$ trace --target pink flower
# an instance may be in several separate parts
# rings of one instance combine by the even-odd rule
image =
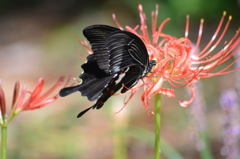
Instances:
[[[31,92],[26,90],[26,85],[24,85],[20,94],[17,105],[16,106],[16,112],[19,112],[25,110],[32,110],[40,108],[52,103],[60,96],[57,94],[53,95],[55,96],[49,97],[49,96],[52,92],[56,90],[57,87],[63,83],[64,79],[64,77],[60,77],[56,84],[49,89],[49,90],[44,93],[42,93],[42,92],[44,85],[44,79],[42,78],[39,79],[34,90]],[[29,96],[25,102],[24,101],[26,94],[29,94]]]
[[[143,82],[141,81],[132,89],[132,93],[127,103],[137,91],[139,87],[143,86],[144,90],[141,99],[147,110],[149,107],[148,99],[159,93],[161,93],[170,97],[175,97],[174,89],[166,88],[162,87],[163,82],[166,81],[176,88],[181,88],[185,86],[189,87],[191,91],[191,97],[188,101],[179,102],[180,106],[186,107],[192,102],[195,95],[195,91],[192,83],[202,78],[206,78],[218,75],[226,74],[237,70],[238,68],[228,71],[226,70],[240,58],[239,55],[235,60],[222,70],[215,72],[212,71],[219,65],[229,60],[239,49],[239,40],[240,42],[239,33],[240,29],[238,29],[235,35],[229,41],[225,43],[223,48],[215,54],[211,54],[220,43],[225,35],[232,18],[230,15],[227,22],[224,26],[223,23],[227,12],[224,12],[217,28],[211,39],[203,49],[198,48],[201,42],[204,20],[201,18],[197,41],[193,43],[188,37],[189,23],[189,16],[186,17],[186,22],[185,37],[177,38],[162,32],[163,28],[170,19],[168,18],[162,22],[160,26],[157,28],[158,9],[158,5],[156,5],[156,10],[152,12],[151,16],[152,20],[151,33],[151,37],[149,34],[146,22],[146,17],[141,4],[138,7],[140,18],[140,24],[133,28],[126,26],[126,30],[135,34],[141,38],[145,44],[148,51],[150,61],[151,60],[156,60],[157,65],[152,68],[151,72],[147,76],[143,78]],[[79,43],[81,43],[90,54],[92,51],[85,40]],[[117,20],[115,14],[113,14],[113,19],[118,27],[123,30],[123,28]],[[140,32],[136,31],[140,28]]]
[[[23,85],[23,87],[21,91],[20,90],[20,84],[18,80],[15,84],[13,96],[12,108],[11,115],[12,113],[15,115],[22,111],[27,110],[32,110],[40,108],[52,103],[59,97],[58,93],[50,97],[49,97],[51,93],[52,93],[63,83],[64,79],[64,77],[60,77],[56,84],[50,88],[50,89],[43,93],[42,92],[44,85],[44,79],[42,78],[39,79],[34,90],[31,92],[26,90],[26,85]],[[4,92],[1,86],[1,80],[0,83],[0,107],[3,119],[5,118],[6,114],[6,105]],[[25,98],[27,95],[28,94],[29,95],[27,99],[25,101]],[[66,84],[66,86],[69,81],[69,79]]]

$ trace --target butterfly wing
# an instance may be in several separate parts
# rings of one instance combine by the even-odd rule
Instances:
[[[109,69],[109,53],[106,47],[105,42],[107,37],[113,32],[119,30],[119,29],[110,26],[102,25],[93,25],[86,27],[83,31],[84,36],[87,38],[91,45],[92,46],[93,54],[88,56],[87,59],[87,63],[83,64],[82,67],[84,72],[80,75],[81,80],[82,78],[82,83],[79,85],[71,87],[64,88],[59,92],[60,96],[66,96],[74,92],[79,91],[81,92],[83,96],[87,96],[88,100],[93,101],[97,99],[101,95],[103,90],[109,82],[116,75],[112,74],[109,74],[110,70]]]
[[[110,27],[112,26],[102,25],[92,25],[87,27],[83,30],[83,34],[87,39],[90,43],[92,47],[92,50],[95,56],[95,58],[100,69],[105,70],[109,69],[109,53],[107,49],[106,44],[105,42],[107,37],[112,33],[119,30],[118,28]]]
[[[102,94],[98,99],[96,103],[92,106],[86,109],[79,113],[77,117],[79,118],[80,117],[85,114],[85,113],[91,109],[96,109],[94,108],[100,109],[108,99],[120,89],[121,89],[122,85],[121,82],[117,83],[116,82],[119,77],[119,75],[123,72],[125,71],[123,69],[121,73],[120,71],[115,77],[113,77],[106,87],[103,89]]]
[[[82,96],[87,96],[87,98],[91,101],[93,101],[99,98],[99,97],[102,93],[103,89],[105,88],[115,75],[111,75],[109,74],[109,70],[104,70],[100,69],[98,64],[95,58],[95,55],[93,54],[88,56],[88,60],[87,63],[83,64],[82,67],[84,71],[80,76],[80,77],[82,80],[81,86],[79,89],[79,90],[82,94]]]
[[[82,96],[85,96],[89,99],[87,100],[93,101],[99,98],[99,97],[102,93],[103,89],[105,88],[115,75],[110,75],[108,70],[101,70],[98,66],[93,54],[92,54],[87,57],[87,63],[83,64],[82,67],[84,71],[80,76],[81,80],[82,78],[82,83],[79,85],[71,87],[63,88],[59,93],[62,97],[70,94],[74,92],[79,91],[81,92]]]
[[[140,65],[145,66],[148,64],[148,54],[146,48],[144,44],[140,38],[134,34],[126,31],[121,30],[117,28],[105,25],[93,25],[86,27],[83,31],[84,36],[88,39],[92,47],[92,50],[95,56],[96,61],[100,68],[104,70],[108,69],[110,70],[110,74],[114,74],[130,66],[136,65]]]
[[[141,79],[142,75],[141,77],[141,73],[140,75],[139,72],[142,72],[141,67],[137,66],[131,66],[128,71],[126,71],[125,75],[120,82],[123,84],[121,85],[125,85],[124,86],[121,91],[121,93],[123,93],[127,92],[127,91],[138,83],[139,79]]]
[[[142,73],[148,66],[149,68],[149,60],[147,50],[144,44],[140,38],[134,34],[126,31],[119,30],[110,34],[108,38],[106,40],[106,45],[108,49],[110,55],[109,56],[110,72],[113,74],[118,72],[128,67],[136,65],[142,68],[139,73]]]
[[[145,46],[139,37],[131,33],[124,31],[119,30],[112,33],[107,37],[106,42],[106,47],[109,53],[109,62],[110,66],[109,68],[110,74],[117,74],[108,84],[106,88],[103,89],[102,94],[98,99],[96,103],[92,106],[79,113],[78,117],[80,117],[84,114],[91,109],[96,109],[94,108],[100,109],[109,98],[119,90],[122,88],[121,93],[125,93],[126,92],[135,85],[136,85],[140,78],[143,77],[143,73],[149,65],[148,60],[148,55]],[[119,76],[124,73],[124,75],[120,81],[116,82]]]
[[[146,47],[140,38],[134,34],[126,31],[119,30],[114,32],[110,34],[106,41],[106,45],[108,49],[110,54],[109,58],[110,62],[110,72],[113,73],[119,72],[119,71],[128,67],[129,67],[129,70],[125,72],[125,74],[121,81],[122,85],[126,86],[122,88],[121,93],[125,93],[126,92],[135,85],[136,85],[139,80],[140,79],[144,76],[145,76],[149,69],[149,59]]]
[[[82,67],[84,71],[80,76],[83,82],[79,85],[67,88],[65,88],[60,91],[60,95],[63,96],[67,95],[76,91],[79,91],[91,101],[98,99],[96,103],[93,106],[86,109],[79,114],[78,117],[82,116],[85,113],[89,110],[93,108],[100,109],[103,105],[105,101],[122,88],[120,92],[124,93],[129,90],[126,88],[132,88],[146,73],[149,67],[149,60],[147,51],[145,46],[141,39],[137,36],[129,32],[120,30],[120,29],[109,26],[103,25],[91,25],[93,26],[86,27],[83,31],[84,36],[88,39],[92,47],[93,54],[87,57],[87,63],[83,64]],[[119,77],[121,73],[125,73],[123,77],[120,81],[116,82]],[[125,86],[123,89],[123,84]]]
[[[121,70],[108,84],[106,88],[104,88],[104,89],[101,96],[98,99],[96,103],[92,106],[84,110],[78,114],[78,118],[85,114],[85,113],[91,109],[100,109],[109,98],[119,90],[121,89],[123,85],[125,85],[125,87],[120,91],[122,92],[120,93],[124,93],[130,89],[127,89],[133,87],[138,81],[140,78],[139,73],[136,72],[140,68],[137,66],[132,66],[126,73],[125,71],[127,70]],[[118,83],[116,82],[121,74],[122,74],[125,73],[125,75]],[[126,87],[128,87],[129,88],[125,88]],[[138,78],[135,77],[137,76]],[[135,74],[134,72],[135,71]]]

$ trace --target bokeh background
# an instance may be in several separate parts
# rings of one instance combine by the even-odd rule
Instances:
[[[94,24],[103,24],[115,26],[110,14],[115,13],[119,22],[123,26],[128,25],[133,27],[139,23],[137,4],[141,3],[150,23],[151,10],[155,10],[155,3],[160,5],[158,23],[169,17],[171,21],[165,26],[163,32],[179,37],[184,37],[185,21],[186,14],[190,14],[190,30],[189,37],[194,42],[197,38],[200,18],[205,18],[202,47],[208,42],[213,34],[224,11],[233,16],[231,24],[225,37],[227,41],[234,35],[239,26],[240,0],[180,0],[141,0],[137,1],[123,0],[35,0],[0,0],[0,77],[7,101],[8,111],[10,108],[14,84],[17,79],[22,85],[27,84],[28,90],[32,90],[40,77],[44,77],[46,89],[54,84],[60,76],[70,76],[78,77],[82,71],[80,65],[85,62],[76,52],[80,52],[87,56],[88,54],[78,42],[75,35],[81,40],[85,40],[82,34],[83,27]],[[147,159],[153,156],[154,148],[149,142],[153,138],[154,128],[154,120],[149,118],[140,100],[141,90],[120,113],[114,114],[120,109],[128,95],[113,97],[107,102],[101,110],[92,110],[79,119],[75,118],[79,112],[93,104],[77,93],[64,98],[60,98],[54,103],[41,109],[21,113],[10,123],[8,131],[8,158],[13,159],[89,159],[134,158]],[[199,153],[196,149],[196,140],[193,136],[193,124],[189,109],[178,106],[178,101],[188,99],[187,90],[183,88],[176,90],[176,98],[168,98],[162,95],[162,118],[161,137],[167,142],[186,159],[200,159]],[[223,115],[219,102],[220,93],[224,90],[235,87],[237,72],[225,75],[218,76],[207,79],[202,79],[202,93],[206,104],[205,113],[207,132],[214,157],[219,159],[224,158],[220,152],[223,145],[222,141]],[[171,87],[166,83],[163,87]],[[224,45],[223,41],[220,46]]]

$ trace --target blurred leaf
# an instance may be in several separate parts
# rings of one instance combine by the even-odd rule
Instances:
[[[127,130],[127,135],[128,135],[143,141],[149,144],[150,145],[154,146],[154,133],[144,129],[136,127],[129,127],[128,132]],[[167,158],[172,159],[183,159],[183,158],[170,144],[166,141],[162,139],[161,140],[161,150],[162,152]]]

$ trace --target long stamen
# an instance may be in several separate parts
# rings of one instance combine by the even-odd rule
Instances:
[[[189,22],[190,16],[188,14],[186,17],[186,23],[185,34],[185,38],[188,39],[189,29]]]
[[[224,11],[220,21],[216,30],[211,39],[207,45],[208,46],[204,46],[206,47],[199,53],[199,56],[205,52],[210,46],[216,38],[218,34],[220,29],[221,29],[224,19],[226,15],[226,12]]]
[[[200,21],[200,25],[199,29],[198,38],[196,44],[196,46],[192,54],[195,55],[197,53],[197,49],[198,49],[201,39],[203,30],[204,19],[201,19]]]
[[[140,6],[138,7],[140,19],[141,29],[143,36],[146,37],[146,42],[149,43],[150,43],[149,36],[148,37],[148,32],[146,22],[145,23],[146,18],[145,13],[144,15],[142,5],[138,5]]]
[[[118,27],[119,29],[123,30],[123,28],[119,23],[116,18],[116,15],[114,14],[112,14],[112,17],[114,21]]]
[[[159,36],[162,36],[166,38],[170,38],[171,37],[166,35],[162,33],[161,33],[163,28],[166,24],[169,20],[170,22],[170,18],[168,18],[164,20],[158,28],[157,34],[152,35],[157,37],[154,37],[154,43],[157,43]],[[163,43],[164,42],[160,42],[157,46],[158,47],[160,47]]]
[[[215,73],[210,73],[216,66],[221,64],[225,62],[231,58],[235,53],[236,55],[237,50],[239,50],[240,46],[238,46],[239,44],[240,38],[237,38],[238,34],[238,30],[237,33],[235,35],[225,46],[218,54],[216,54],[207,61],[202,63],[208,63],[207,65],[202,68],[204,69],[203,72],[198,76],[203,77],[210,77],[214,75],[217,75],[229,73],[234,71],[237,69],[235,69],[231,71],[223,72],[228,68],[232,65],[232,64],[236,62],[236,60],[220,71],[219,71]],[[212,60],[218,60],[211,63],[208,62],[212,61],[214,61]]]
[[[157,25],[158,11],[159,6],[156,4],[156,7],[155,12],[153,11],[151,16],[152,18],[152,34],[153,36],[156,31]],[[153,45],[156,46],[156,43],[153,42]],[[152,37],[153,39],[154,42],[154,37]]]
[[[209,55],[217,46],[220,42],[225,34],[231,21],[232,17],[233,16],[229,16],[229,18],[226,25],[225,25],[224,29],[221,34],[217,41],[215,43],[207,53],[204,53],[204,55],[201,54],[203,54],[202,50],[201,53],[199,54],[200,58],[200,59],[205,57]]]

